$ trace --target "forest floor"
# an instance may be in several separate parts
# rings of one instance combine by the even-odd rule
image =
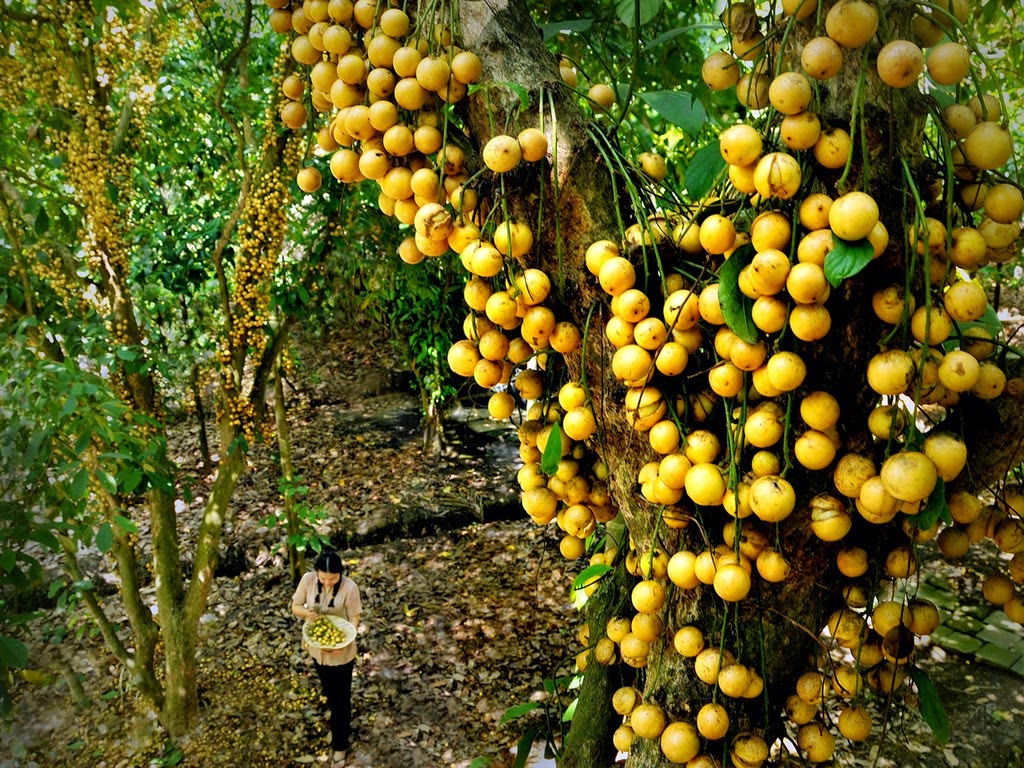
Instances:
[[[556,718],[568,702],[551,700],[525,717],[503,725],[505,710],[531,700],[542,700],[546,681],[572,672],[577,615],[569,603],[568,584],[580,567],[559,557],[554,527],[537,528],[519,513],[514,470],[508,459],[517,455],[514,433],[479,439],[467,431],[457,443],[459,456],[430,461],[421,454],[417,402],[411,394],[396,391],[387,370],[385,345],[337,339],[308,355],[292,408],[296,464],[303,476],[305,506],[321,510],[361,591],[364,606],[353,695],[355,738],[348,765],[363,768],[495,768],[512,765],[512,749],[527,726],[541,725],[546,709]],[[327,764],[328,728],[312,667],[300,644],[300,626],[289,610],[292,585],[277,548],[281,534],[261,521],[280,506],[272,451],[256,450],[252,468],[235,495],[235,519],[225,539],[225,564],[235,567],[217,579],[203,621],[200,654],[202,723],[183,745],[165,743],[97,637],[91,635],[82,615],[57,615],[36,625],[30,644],[36,674],[14,677],[15,716],[0,732],[0,768],[126,768],[179,765],[200,768],[280,768]],[[886,768],[1024,768],[1024,681],[1013,673],[925,646],[919,660],[938,689],[951,721],[951,743],[940,747],[915,711],[889,723],[885,740],[841,750],[835,765]],[[175,447],[180,464],[197,467],[193,498],[182,506],[182,542],[192,536],[208,479],[200,473],[196,440],[186,437]],[[62,671],[79,678],[90,703],[74,705]],[[973,566],[969,561],[950,568],[949,578],[959,581]],[[54,628],[69,621],[72,631],[59,643]],[[103,563],[96,558],[93,574],[102,581]]]

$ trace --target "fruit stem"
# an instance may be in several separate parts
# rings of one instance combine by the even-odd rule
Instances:
[[[868,183],[868,175],[866,171],[869,162],[866,137],[866,133],[863,129],[863,108],[864,88],[866,76],[868,53],[869,49],[865,47],[862,53],[858,77],[851,106],[850,129],[851,144],[859,137],[862,141],[862,152],[865,171],[862,175],[862,183],[865,191],[867,191]],[[842,173],[836,184],[837,189],[841,189],[846,181],[852,167],[854,153],[851,149]],[[857,127],[859,121],[861,125],[861,130],[858,135]]]

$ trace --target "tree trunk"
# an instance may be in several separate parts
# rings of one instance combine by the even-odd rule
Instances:
[[[295,506],[294,489],[295,477],[292,456],[292,448],[283,381],[283,372],[279,364],[275,376],[275,391],[274,412],[280,461],[283,502],[286,524],[286,543],[289,567],[289,574],[293,583],[297,583],[301,577],[303,568],[298,549],[294,542],[300,528]]]

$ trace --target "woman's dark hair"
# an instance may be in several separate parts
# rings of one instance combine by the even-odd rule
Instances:
[[[345,568],[341,558],[337,552],[329,551],[325,551],[320,554],[314,563],[314,567],[315,571],[333,574],[338,574],[341,578],[335,583],[330,600],[328,604],[329,608],[334,606],[334,601],[342,582],[345,572]],[[320,599],[323,588],[323,584],[317,581],[317,594],[314,602],[319,605]]]

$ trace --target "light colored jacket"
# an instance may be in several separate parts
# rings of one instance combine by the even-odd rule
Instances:
[[[337,594],[334,598],[333,606],[329,607],[333,588],[322,588],[317,603],[317,596],[319,583],[315,572],[306,572],[300,580],[292,599],[293,606],[301,606],[321,614],[330,614],[339,616],[349,621],[357,627],[361,610],[361,600],[358,586],[349,577],[342,577]],[[327,666],[340,665],[353,661],[357,655],[356,641],[337,651],[324,651],[304,645],[317,663]]]

